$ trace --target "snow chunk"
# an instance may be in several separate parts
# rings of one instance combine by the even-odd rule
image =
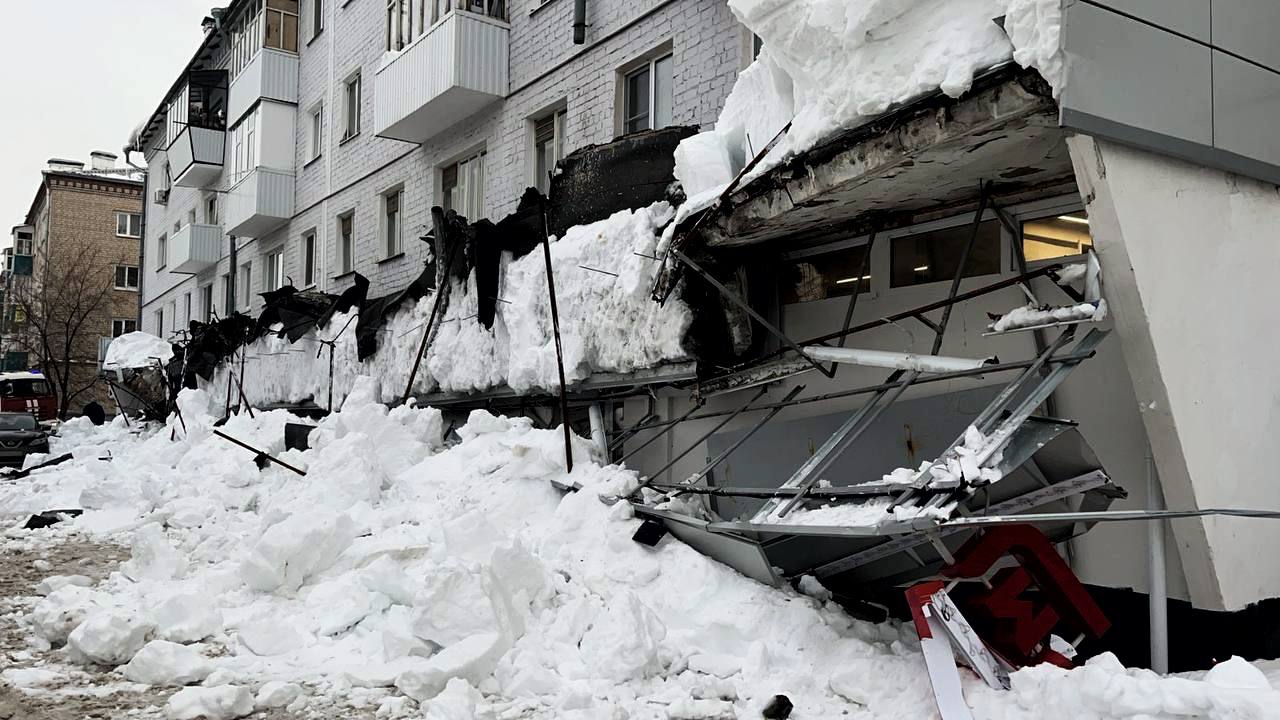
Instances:
[[[0,672],[0,680],[16,688],[35,688],[50,685],[61,680],[66,677],[63,673],[44,668],[10,668]]]
[[[72,659],[83,664],[118,665],[128,662],[143,647],[155,626],[129,613],[118,610],[104,610],[91,615],[67,636]]]
[[[260,689],[254,701],[255,709],[261,710],[287,707],[302,695],[302,689],[297,684],[280,681],[271,681],[264,684]]]
[[[151,368],[156,366],[157,358],[161,364],[167,364],[173,357],[172,344],[152,334],[138,331],[125,334],[115,338],[109,345],[103,364],[103,369]]]
[[[86,576],[80,575],[54,575],[46,578],[38,583],[35,588],[37,595],[46,596],[64,587],[69,586],[92,587],[93,581]]]
[[[160,527],[154,524],[149,524],[140,529],[133,538],[131,559],[123,563],[120,567],[125,576],[136,582],[144,579],[157,580],[170,580],[178,578],[187,570],[187,559],[169,543]]]
[[[490,675],[497,666],[499,660],[509,647],[509,643],[498,633],[484,633],[470,636],[449,646],[416,668],[404,671],[396,679],[395,686],[410,697],[421,702],[436,697],[452,679],[461,678],[473,684],[478,684]]]
[[[350,517],[317,508],[309,512],[298,512],[269,527],[256,544],[253,551],[241,566],[242,577],[250,588],[264,592],[282,591],[295,592],[307,578],[328,568],[350,544],[355,535],[355,529]]]
[[[1238,656],[1233,656],[1227,660],[1217,664],[1205,674],[1204,681],[1217,687],[1251,690],[1271,690],[1272,687],[1266,676],[1260,669]]]
[[[162,603],[152,612],[152,619],[156,625],[159,637],[178,643],[196,642],[221,632],[223,625],[223,619],[220,611],[211,606],[211,599],[192,593],[174,595]]]
[[[1018,329],[1061,322],[1084,321],[1100,322],[1107,316],[1107,308],[1105,300],[1099,300],[1097,304],[1087,302],[1061,307],[1029,305],[1013,309],[1003,315],[988,327],[994,332],[1005,332]]]
[[[37,634],[54,645],[59,645],[66,642],[70,633],[81,624],[91,611],[97,608],[94,591],[78,585],[67,585],[53,592],[38,602],[32,610],[31,618]]]
[[[170,720],[230,720],[248,715],[254,711],[254,698],[249,688],[237,686],[227,685],[213,688],[197,687],[184,688],[173,695],[166,705],[166,717]]]
[[[121,670],[125,677],[135,682],[156,686],[181,686],[202,682],[213,670],[212,663],[196,650],[187,646],[163,640],[154,640],[143,646]]]

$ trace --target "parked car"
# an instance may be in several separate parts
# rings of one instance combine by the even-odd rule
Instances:
[[[0,467],[21,467],[29,453],[49,453],[49,436],[41,427],[35,415],[25,412],[0,412]]]

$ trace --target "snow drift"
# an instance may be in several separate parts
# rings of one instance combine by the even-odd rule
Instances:
[[[341,410],[318,423],[307,451],[283,451],[283,424],[301,421],[280,410],[232,417],[222,430],[308,471],[304,478],[274,466],[258,471],[251,454],[211,434],[216,402],[199,390],[180,395],[187,431],[176,420],[138,435],[119,423],[97,428],[78,420],[67,423],[57,451],[75,450],[74,461],[0,488],[0,514],[15,517],[54,498],[87,498],[85,515],[43,531],[8,530],[8,543],[31,544],[82,533],[133,544],[129,565],[92,588],[70,580],[47,581],[48,594],[25,621],[33,647],[56,661],[104,663],[143,683],[186,686],[169,701],[166,717],[238,717],[256,708],[302,709],[320,698],[379,708],[379,717],[608,719],[755,717],[774,694],[787,694],[796,704],[795,718],[930,717],[936,712],[917,642],[909,626],[869,624],[852,619],[818,591],[815,598],[758,584],[669,538],[652,550],[629,539],[639,523],[624,502],[607,507],[599,498],[627,493],[639,483],[633,471],[595,463],[587,440],[575,440],[575,471],[566,475],[559,431],[533,429],[528,421],[475,412],[458,432],[460,441],[446,447],[437,410],[379,405],[374,381],[359,377]],[[1074,672],[1040,668],[1015,673],[1013,692],[995,692],[966,674],[965,691],[979,718],[1111,717],[1265,717],[1280,701],[1265,675],[1241,660],[1204,678],[1166,678],[1128,669],[1105,656]],[[552,482],[581,483],[583,491],[562,496]],[[7,682],[41,682],[38,674],[6,674]],[[110,448],[111,463],[96,459]]]

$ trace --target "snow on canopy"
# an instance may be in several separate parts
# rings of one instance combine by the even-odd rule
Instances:
[[[158,361],[162,364],[167,364],[173,357],[172,345],[161,338],[146,332],[136,331],[116,337],[109,345],[103,364],[104,369],[118,369],[154,367]]]

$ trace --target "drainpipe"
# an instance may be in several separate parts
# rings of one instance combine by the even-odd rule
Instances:
[[[573,43],[576,45],[581,45],[585,43],[586,16],[586,0],[575,0],[574,11],[573,36]]]
[[[123,154],[126,164],[143,173],[142,204],[142,209],[140,225],[138,277],[138,302],[136,324],[137,329],[141,330],[143,326],[143,303],[145,283],[145,277],[144,268],[146,241],[147,213],[149,202],[149,171],[135,164],[130,157],[130,153],[135,149],[127,145],[123,150]]]

